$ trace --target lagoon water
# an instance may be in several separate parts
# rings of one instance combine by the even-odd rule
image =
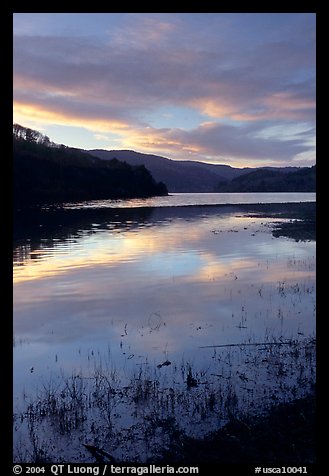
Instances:
[[[67,204],[67,208],[121,208],[148,207],[163,207],[184,206],[219,205],[228,204],[281,203],[304,202],[315,201],[316,194],[311,192],[299,193],[295,192],[267,193],[262,193],[171,193],[167,196],[161,197],[155,197],[140,199],[99,200],[83,202],[78,204]]]
[[[237,207],[238,203],[258,203],[315,201],[315,194],[174,194],[173,196],[144,200],[89,202],[81,204],[69,204],[65,207],[71,218],[47,219],[47,212],[19,236],[14,249],[14,411],[21,412],[25,401],[35,398],[41,389],[61,378],[77,375],[84,379],[93,378],[96,369],[115,373],[124,386],[133,375],[146,368],[169,386],[178,384],[178,369],[188,364],[199,376],[213,367],[215,346],[305,339],[315,334],[315,243],[311,241],[298,241],[285,237],[274,238],[271,231],[278,221],[273,218],[261,218],[255,213],[247,213]],[[224,203],[233,205],[215,207]]]

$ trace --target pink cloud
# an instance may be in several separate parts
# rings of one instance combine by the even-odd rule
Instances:
[[[174,151],[177,158],[181,150],[184,154],[224,154],[228,156],[265,157],[292,159],[298,151],[306,150],[303,142],[274,140],[265,142],[260,133],[270,123],[307,122],[311,128],[315,120],[315,92],[314,43],[311,26],[306,36],[296,34],[305,32],[305,23],[308,18],[300,17],[286,33],[284,38],[269,36],[271,41],[263,41],[251,30],[245,38],[240,36],[239,30],[231,30],[236,16],[207,16],[207,26],[202,21],[204,17],[197,15],[160,15],[128,14],[126,22],[116,29],[108,29],[105,37],[77,36],[14,36],[14,98],[16,111],[24,109],[26,118],[30,113],[56,123],[88,127],[96,133],[122,131],[122,144],[129,144],[159,151]],[[146,117],[155,117],[162,107],[169,113],[171,107],[185,109],[187,114],[214,125],[201,124],[192,130],[174,125],[165,130],[146,121]],[[240,26],[246,27],[248,21],[239,17]],[[294,18],[284,18],[288,25]],[[266,39],[267,32],[264,27],[262,33]]]

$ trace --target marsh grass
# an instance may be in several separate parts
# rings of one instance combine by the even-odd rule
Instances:
[[[292,401],[305,395],[315,383],[315,338],[311,337],[282,342],[275,340],[264,345],[240,345],[227,348],[204,349],[209,355],[211,363],[208,368],[198,368],[197,364],[183,360],[164,367],[149,364],[141,366],[126,379],[121,381],[119,372],[101,364],[88,376],[77,373],[69,377],[63,374],[57,379],[51,378],[39,388],[34,399],[27,401],[25,410],[14,414],[15,443],[13,459],[17,462],[75,462],[94,461],[83,444],[91,445],[106,451],[120,461],[142,462],[157,457],[175,441],[179,441],[180,436],[203,437],[231,422],[266,413],[271,408],[279,403]]]

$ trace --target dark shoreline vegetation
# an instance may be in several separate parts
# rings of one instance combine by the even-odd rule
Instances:
[[[316,402],[315,389],[311,389],[308,395],[295,401],[274,406],[265,416],[250,418],[236,418],[219,430],[204,438],[194,438],[176,435],[169,448],[156,462],[160,464],[165,463],[182,464],[186,465],[193,464],[235,464],[276,465],[287,465],[291,466],[304,465],[316,463],[317,446],[316,429]]]
[[[247,347],[242,344],[234,347],[234,352],[244,360],[248,360],[248,377],[263,367],[268,375],[270,386],[257,390],[244,373],[240,374],[240,388],[250,385],[251,394],[240,394],[230,371],[226,376],[197,372],[189,362],[183,362],[179,365],[168,361],[155,369],[141,368],[131,375],[129,382],[123,384],[114,369],[106,371],[101,364],[89,378],[77,372],[70,377],[50,378],[48,382],[44,382],[34,400],[25,395],[26,410],[14,414],[14,429],[24,428],[25,438],[17,442],[14,450],[14,462],[44,463],[93,462],[180,464],[212,463],[221,464],[279,464],[304,465],[316,462],[315,413],[315,337],[300,340],[278,341],[272,340],[266,345],[260,343]],[[189,435],[186,431],[186,422],[195,429],[201,424],[208,425],[214,419],[222,423],[217,430],[208,431],[200,437]],[[160,367],[172,369],[174,382],[163,385],[159,380]],[[125,413],[134,423],[128,428],[121,428],[120,422]],[[234,355],[230,349],[224,349],[223,358]],[[285,394],[279,397],[276,392],[284,390]],[[65,446],[60,450],[60,444]]]
[[[36,131],[15,124],[13,130],[13,195],[15,208],[30,205],[58,203],[96,199],[135,198],[168,195],[167,187],[161,182],[157,183],[144,165],[132,166],[125,162],[121,162],[115,158],[110,161],[104,161],[79,150],[50,142],[49,138]]]

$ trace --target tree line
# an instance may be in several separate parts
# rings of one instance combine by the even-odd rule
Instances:
[[[162,182],[157,183],[144,165],[138,166],[132,166],[115,158],[110,161],[102,160],[80,150],[51,142],[48,136],[15,123],[13,129],[14,206],[21,207],[25,205],[48,203],[57,203],[95,199],[135,198],[169,194],[166,187]]]
[[[255,170],[235,178],[228,182],[220,182],[216,188],[216,192],[316,192],[316,167],[315,165],[311,167],[303,167],[295,171],[281,171],[264,168]]]

